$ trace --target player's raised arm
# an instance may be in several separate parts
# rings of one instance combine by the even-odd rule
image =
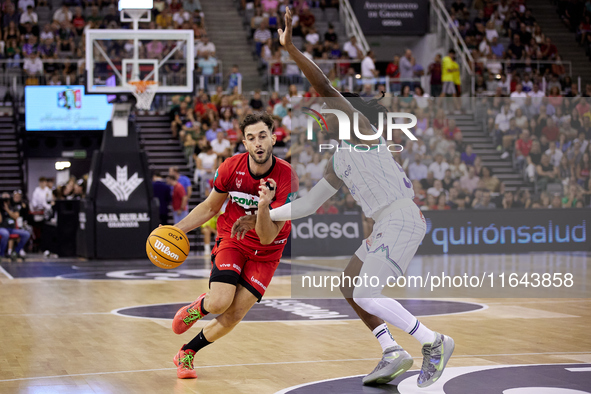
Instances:
[[[332,99],[326,103],[329,107],[340,110],[351,116],[355,111],[353,107],[332,85],[329,79],[315,63],[304,55],[292,42],[292,21],[291,10],[287,6],[285,14],[285,30],[278,29],[279,38],[281,45],[285,47],[291,57],[320,96]],[[370,121],[362,114],[359,115],[359,125],[361,130],[371,130]]]
[[[195,207],[185,218],[175,225],[178,228],[186,233],[202,225],[218,213],[222,207],[229,193],[221,193],[213,189],[207,199]]]
[[[292,21],[291,10],[287,6],[285,14],[285,31],[281,29],[278,29],[280,44],[284,46],[297,65],[305,75],[309,82],[322,97],[342,97],[338,91],[331,85],[330,81],[316,64],[305,56],[303,54],[292,42]]]

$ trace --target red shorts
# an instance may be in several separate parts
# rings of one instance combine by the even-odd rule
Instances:
[[[212,252],[212,268],[209,282],[218,282],[227,283],[235,285],[240,284],[250,291],[260,301],[268,286],[279,264],[279,260],[264,261],[258,260],[254,260],[254,255],[243,250],[231,241],[224,241],[218,238]]]

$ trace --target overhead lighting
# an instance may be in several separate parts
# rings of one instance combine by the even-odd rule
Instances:
[[[71,162],[69,161],[59,161],[55,163],[55,169],[59,171],[66,169],[71,167]]]

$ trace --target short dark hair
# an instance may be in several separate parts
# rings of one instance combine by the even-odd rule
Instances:
[[[37,180],[40,182],[46,182],[47,180],[46,178],[42,176],[43,177],[41,177]]]
[[[167,175],[166,179],[168,180],[177,181],[177,178],[173,175]]]
[[[255,113],[247,115],[240,124],[240,128],[243,134],[245,133],[245,128],[251,125],[258,124],[256,123],[263,122],[267,126],[270,132],[272,132],[274,127],[274,122],[272,116],[271,116],[265,112],[255,112]]]
[[[452,48],[450,48],[448,52],[448,53],[452,54],[456,54],[456,51]]]
[[[382,91],[382,97],[366,101],[357,93],[344,92],[340,94],[356,109],[356,110],[360,112],[368,119],[370,123],[376,127],[379,125],[379,118],[381,115],[381,113],[386,113],[388,112],[387,108],[380,104],[379,101],[384,97],[384,93]]]

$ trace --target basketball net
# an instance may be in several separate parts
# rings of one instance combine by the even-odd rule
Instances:
[[[128,84],[130,87],[132,94],[137,98],[136,108],[142,110],[150,110],[152,102],[158,89],[158,83],[154,81],[129,81]]]

